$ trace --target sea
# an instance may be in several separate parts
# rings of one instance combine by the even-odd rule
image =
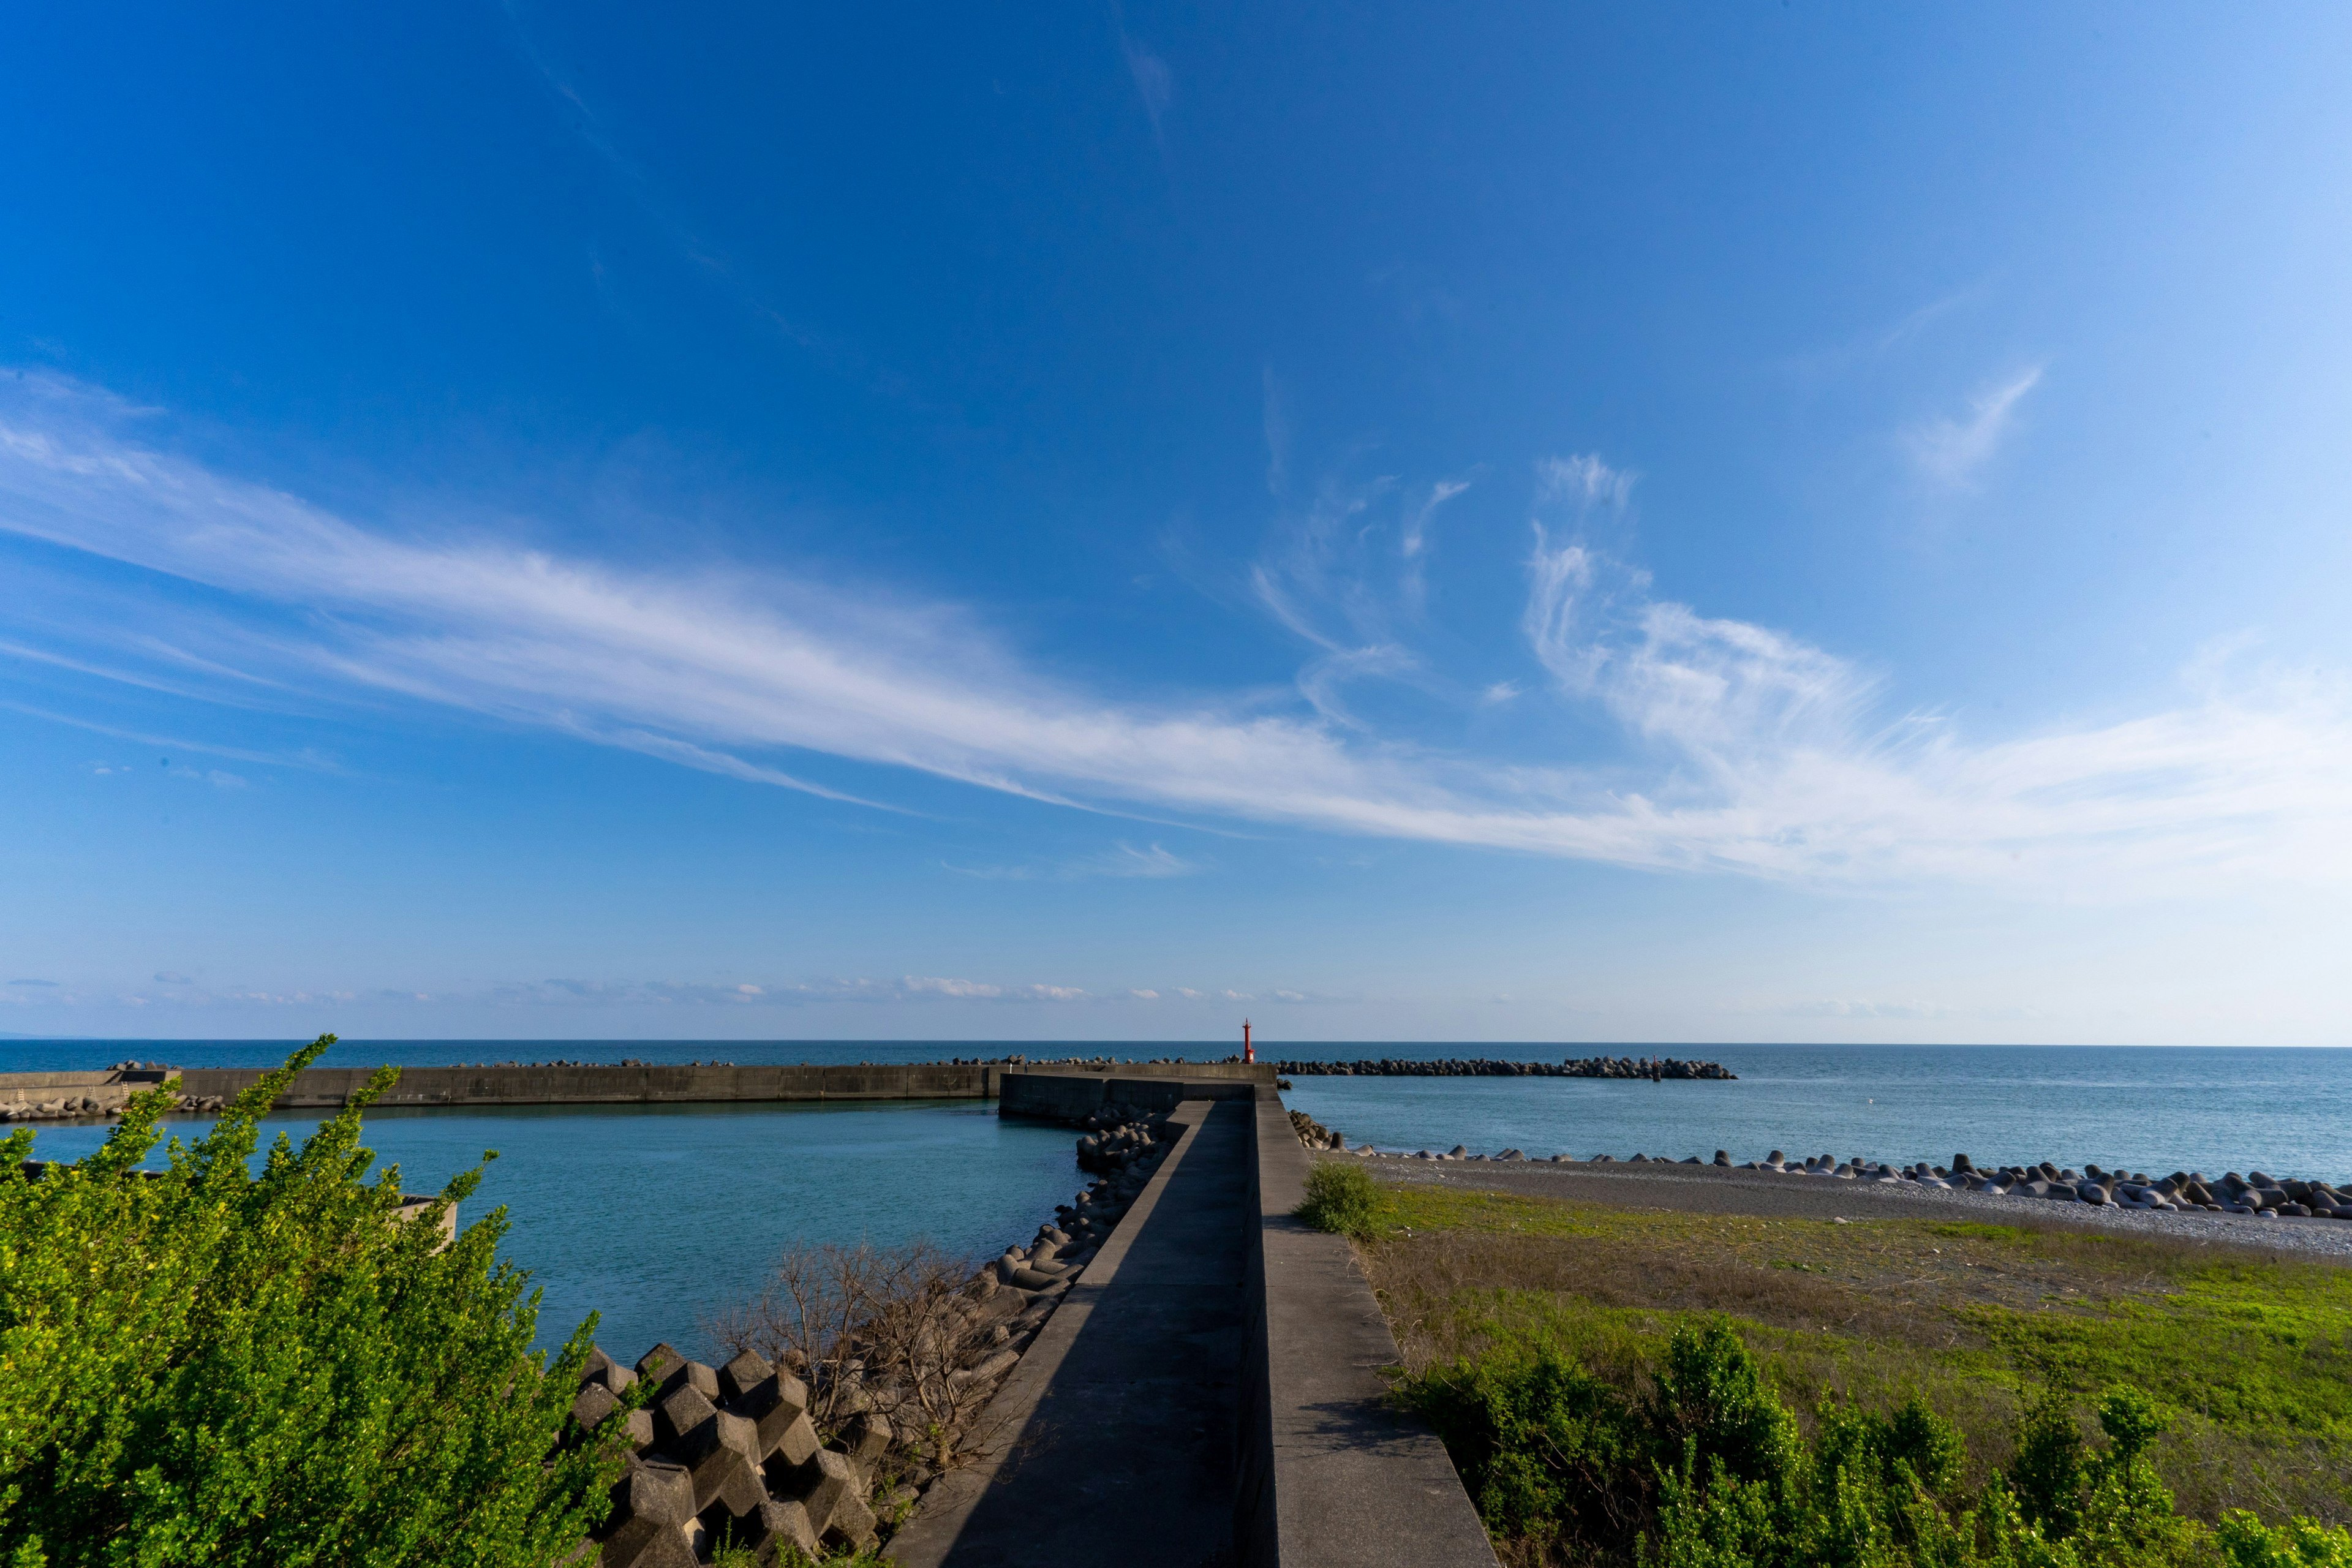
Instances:
[[[2352,1049],[1962,1046],[1686,1046],[1348,1042],[1267,1047],[1261,1059],[1683,1058],[1720,1061],[1736,1081],[1297,1076],[1284,1100],[1355,1142],[1388,1149],[1710,1159],[1721,1148],[1736,1163],[1769,1153],[1989,1164],[2041,1160],[2162,1173],[2185,1169],[2352,1180]],[[908,1101],[877,1104],[482,1108],[371,1111],[364,1141],[412,1192],[427,1192],[498,1151],[464,1219],[503,1209],[506,1256],[530,1271],[541,1297],[541,1342],[558,1343],[593,1311],[600,1343],[630,1362],[661,1339],[708,1357],[719,1315],[757,1293],[781,1250],[795,1244],[898,1245],[919,1237],[975,1261],[1022,1242],[1084,1183],[1066,1129],[997,1118],[992,1104]],[[1226,1059],[1230,1044],[779,1041],[341,1041],[320,1066],[433,1066],[511,1062],[908,1062],[987,1057]],[[0,1040],[0,1071],[71,1070],[133,1060],[192,1067],[277,1065],[293,1041]],[[109,1136],[97,1123],[41,1125],[36,1157],[78,1159]],[[316,1114],[281,1114],[265,1131],[299,1141],[318,1124]],[[172,1118],[170,1132],[199,1137],[205,1119]]]

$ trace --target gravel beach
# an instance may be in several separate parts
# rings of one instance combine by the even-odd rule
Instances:
[[[1474,1160],[1434,1161],[1391,1155],[1361,1156],[1326,1153],[1317,1158],[1360,1160],[1382,1180],[1549,1197],[1623,1208],[1746,1215],[1777,1218],[1846,1219],[1949,1217],[2013,1225],[2058,1226],[2109,1234],[2158,1236],[2190,1244],[2315,1256],[2352,1262],[2352,1223],[2321,1217],[2252,1217],[2130,1210],[1949,1191],[1906,1183],[1865,1183],[1816,1175],[1778,1174],[1707,1165],[1595,1163]]]

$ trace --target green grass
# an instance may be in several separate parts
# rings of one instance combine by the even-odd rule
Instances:
[[[1712,1314],[1727,1315],[1776,1390],[1810,1423],[1812,1408],[1831,1395],[1885,1411],[1915,1394],[1963,1434],[1971,1486],[2010,1463],[2021,1405],[2046,1390],[2074,1403],[2086,1434],[2095,1396],[2117,1382],[2143,1387],[2175,1415],[2151,1457],[2185,1512],[2209,1521],[2237,1507],[2275,1521],[2298,1513],[2341,1524],[2352,1511],[2352,1270],[2292,1257],[2049,1227],[1905,1219],[1834,1222],[1628,1210],[1451,1188],[1377,1184],[1349,1226],[1412,1370],[1499,1346],[1552,1345],[1630,1395],[1647,1386],[1669,1335]]]

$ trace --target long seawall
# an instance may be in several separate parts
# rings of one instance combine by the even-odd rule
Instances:
[[[1008,1075],[1038,1069],[1023,1063],[978,1062],[900,1065],[540,1065],[403,1068],[399,1080],[375,1102],[383,1107],[446,1107],[502,1105],[837,1101],[903,1100],[996,1100]],[[1265,1063],[1055,1065],[1056,1077],[1160,1080],[1233,1079],[1244,1083],[1272,1082],[1273,1068]],[[367,1084],[373,1068],[306,1068],[275,1102],[279,1109],[334,1109]],[[228,1100],[250,1088],[265,1075],[261,1068],[194,1068],[180,1072],[183,1095]]]

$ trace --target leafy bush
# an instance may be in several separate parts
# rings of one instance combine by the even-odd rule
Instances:
[[[1318,1230],[1368,1238],[1379,1201],[1379,1189],[1369,1173],[1360,1165],[1324,1160],[1312,1165],[1306,1182],[1307,1200],[1295,1211],[1297,1216]]]
[[[2106,1445],[2094,1451],[2063,1401],[2048,1395],[2023,1414],[2015,1463],[1971,1496],[1964,1487],[1961,1434],[1915,1397],[1885,1415],[1832,1399],[1822,1405],[1808,1439],[1727,1320],[1676,1329],[1640,1397],[1593,1374],[1554,1344],[1509,1339],[1406,1380],[1402,1394],[1436,1427],[1491,1532],[1528,1560],[1637,1562],[1648,1568],[2147,1568],[2205,1563],[2237,1568],[2352,1568],[2352,1536],[2299,1520],[2273,1531],[2248,1514],[2232,1514],[2213,1532],[2178,1514],[2148,1457],[2168,1419],[2146,1393],[2124,1384],[2108,1390],[2096,1413]]]
[[[2326,1528],[2299,1518],[2275,1530],[2266,1530],[2255,1516],[2244,1510],[2233,1510],[2224,1515],[2213,1533],[2229,1568],[2352,1568],[2352,1532],[2343,1528]]]
[[[494,1256],[507,1226],[502,1208],[445,1238],[448,1209],[476,1190],[481,1168],[458,1175],[425,1211],[404,1217],[396,1167],[365,1180],[373,1156],[359,1144],[361,1110],[397,1079],[389,1068],[297,1150],[282,1134],[253,1174],[258,1121],[297,1072],[334,1041],[324,1036],[236,1100],[205,1138],[170,1144],[167,1171],[141,1173],[177,1084],[137,1096],[102,1149],[77,1164],[28,1169],[30,1129],[0,1141],[0,1560],[13,1568],[79,1565],[540,1565],[567,1561],[604,1510],[625,1449],[622,1415],[588,1436],[567,1430],[569,1405],[592,1342],[593,1316],[549,1363],[532,1350],[539,1299],[524,1273]]]
[[[1544,1542],[1559,1537],[1601,1542],[1623,1539],[1646,1513],[1651,1446],[1630,1400],[1549,1344],[1502,1346],[1488,1354],[1433,1368],[1407,1385],[1410,1399],[1441,1436],[1488,1528],[1499,1536]]]

